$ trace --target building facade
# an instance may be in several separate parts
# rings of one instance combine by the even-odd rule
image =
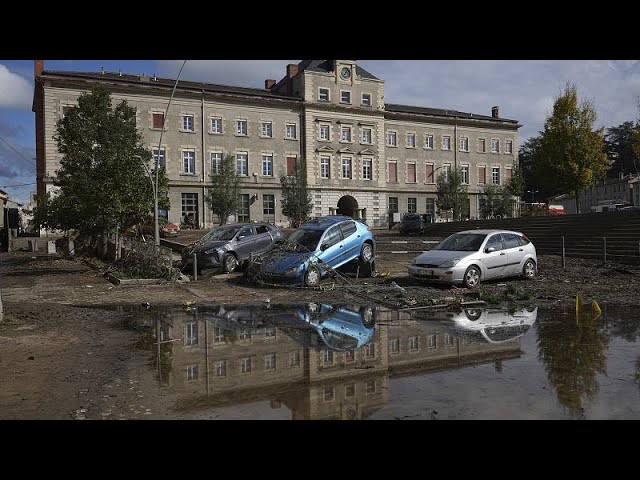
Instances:
[[[468,185],[470,218],[477,218],[482,190],[486,184],[504,184],[509,181],[516,163],[518,121],[499,118],[498,107],[493,107],[489,116],[439,109],[390,104],[385,103],[384,82],[362,68],[353,60],[307,60],[286,66],[286,74],[280,81],[266,80],[264,89],[243,88],[179,80],[170,109],[166,109],[176,80],[128,74],[46,71],[42,60],[34,62],[35,84],[33,109],[36,115],[37,194],[41,195],[51,190],[61,157],[53,139],[57,122],[77,101],[78,96],[99,82],[111,91],[114,103],[124,100],[137,109],[137,125],[145,143],[166,171],[169,181],[171,207],[168,220],[177,223],[187,214],[193,214],[200,227],[210,227],[218,221],[204,202],[207,190],[224,156],[233,154],[241,181],[240,207],[236,217],[240,221],[266,221],[286,226],[288,222],[281,209],[280,176],[293,173],[298,162],[305,159],[309,187],[313,202],[312,216],[344,214],[364,219],[373,227],[387,227],[392,212],[431,213],[436,220],[446,218],[445,212],[438,212],[436,180],[441,173],[460,168]]]

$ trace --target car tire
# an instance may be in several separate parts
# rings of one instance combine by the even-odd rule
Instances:
[[[531,259],[528,259],[524,264],[522,274],[525,279],[530,279],[535,277],[537,273],[536,263]]]
[[[479,285],[481,277],[481,272],[479,267],[473,265],[468,267],[464,275],[463,280],[463,284],[465,287],[473,289]]]
[[[372,262],[374,258],[374,254],[373,247],[370,243],[364,243],[361,248],[360,257],[359,257],[361,262],[363,263],[367,263]]]
[[[304,286],[314,288],[319,285],[321,278],[321,273],[319,268],[315,265],[309,265],[305,271],[304,280]]]
[[[223,258],[223,269],[225,273],[232,273],[238,268],[239,264],[237,259],[234,254],[230,253],[226,253]]]
[[[376,321],[376,312],[374,307],[361,307],[360,312],[362,320],[362,324],[366,327],[370,328],[374,326]]]
[[[470,321],[474,321],[478,320],[481,316],[482,314],[482,310],[480,309],[465,309],[464,311],[466,316]]]

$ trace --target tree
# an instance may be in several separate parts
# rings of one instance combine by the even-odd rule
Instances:
[[[236,170],[235,161],[233,155],[228,155],[222,159],[219,173],[210,175],[213,185],[209,189],[205,198],[212,212],[218,216],[220,225],[226,224],[229,215],[236,213],[239,205],[239,178]]]
[[[593,101],[589,100],[578,101],[577,87],[568,83],[563,93],[555,99],[552,114],[546,119],[539,146],[536,150],[535,172],[537,177],[545,187],[558,191],[570,192],[574,194],[576,202],[576,210],[579,214],[579,192],[593,185],[596,180],[604,176],[609,166],[608,158],[604,152],[604,140],[603,129],[593,130],[596,114]]]
[[[469,215],[469,205],[467,189],[467,185],[463,183],[463,176],[461,170],[453,170],[446,173],[442,171],[437,179],[437,196],[436,203],[439,210],[451,210],[453,214],[453,221],[461,220]]]
[[[289,217],[292,227],[296,228],[306,221],[312,209],[312,200],[308,190],[306,172],[306,163],[303,158],[299,160],[301,161],[296,163],[294,175],[283,175],[280,179],[283,197],[282,204],[282,208],[283,214]]]
[[[127,228],[141,222],[153,209],[153,189],[147,173],[155,177],[155,167],[146,171],[145,166],[151,159],[151,152],[143,146],[142,138],[136,127],[136,110],[124,101],[113,107],[109,91],[100,85],[79,96],[77,106],[73,107],[57,123],[56,132],[53,137],[62,156],[60,167],[55,173],[54,185],[58,187],[54,194],[41,198],[34,212],[35,223],[41,227],[66,231],[74,230],[92,243],[100,236],[120,228]],[[169,209],[168,182],[163,170],[158,173],[158,195],[159,207]]]
[[[640,164],[638,154],[634,152],[634,143],[638,130],[638,126],[631,121],[627,121],[618,126],[607,128],[605,136],[605,151],[611,162],[611,167],[609,170],[609,175],[616,178],[620,175],[624,175],[632,173],[638,174]]]

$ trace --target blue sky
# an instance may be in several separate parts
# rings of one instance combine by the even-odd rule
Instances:
[[[385,102],[452,109],[480,114],[490,115],[492,105],[499,105],[501,117],[518,120],[523,126],[519,130],[520,143],[542,130],[545,118],[550,112],[554,99],[568,82],[576,83],[580,97],[593,99],[598,116],[596,126],[610,127],[639,118],[637,100],[640,95],[640,61],[633,60],[358,60],[361,66],[385,81]],[[35,140],[34,115],[31,111],[33,88],[33,60],[0,60],[0,189],[8,192],[11,198],[20,201],[28,201],[30,192],[35,190]],[[297,63],[297,60],[188,60],[180,79],[262,88],[266,78],[281,79],[288,63]],[[163,77],[176,78],[182,60],[45,60],[45,70],[100,71],[103,66],[106,71],[140,74],[156,74]]]

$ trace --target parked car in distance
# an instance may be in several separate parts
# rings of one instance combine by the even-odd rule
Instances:
[[[407,213],[402,217],[401,222],[399,227],[399,231],[401,235],[423,235],[425,231],[423,219],[421,215],[417,213]]]
[[[170,222],[164,222],[159,224],[159,234],[161,238],[175,237],[179,236],[180,232],[180,227]],[[139,232],[144,235],[151,236],[155,236],[155,225],[151,224],[143,224],[139,226]]]
[[[278,242],[282,242],[285,238],[283,232],[276,226],[265,223],[242,223],[219,226],[212,229],[199,240],[185,248],[182,253],[183,270],[193,270],[193,256],[196,255],[198,272],[206,269],[219,270],[229,273],[233,272],[253,256],[263,254],[271,249]]]
[[[263,257],[259,269],[259,274],[262,280],[267,282],[314,287],[320,283],[321,279],[332,274],[333,270],[352,262],[359,262],[361,276],[372,276],[375,271],[375,242],[374,235],[366,225],[347,216],[336,215],[313,218],[290,234],[283,248]]]
[[[522,275],[526,278],[533,278],[537,272],[537,256],[535,247],[525,235],[516,231],[490,229],[482,230],[461,231],[448,237],[432,249],[417,256],[408,267],[408,273],[412,277],[433,282],[452,284],[462,284],[470,289],[476,287],[481,281]]]
[[[549,205],[548,208],[549,215],[565,215],[566,211],[563,205]]]

